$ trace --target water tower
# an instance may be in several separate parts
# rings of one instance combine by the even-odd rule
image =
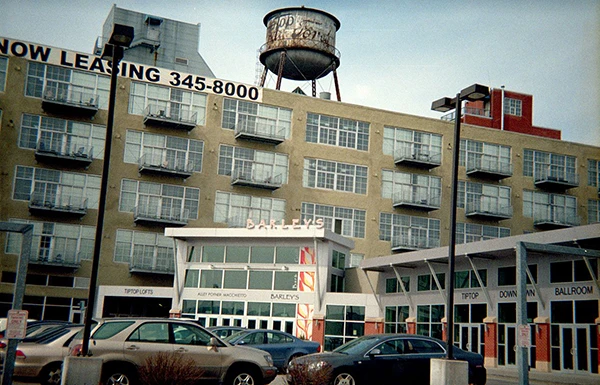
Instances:
[[[288,7],[269,12],[262,20],[267,28],[266,43],[261,47],[259,59],[264,66],[263,72],[260,82],[260,86],[264,86],[268,70],[277,75],[276,90],[280,89],[282,78],[299,81],[312,81],[312,89],[313,97],[316,97],[316,80],[321,78],[332,72],[333,74],[338,101],[341,101],[336,69],[340,66],[340,53],[335,47],[336,33],[341,24],[337,18],[330,14],[321,10],[302,7]]]

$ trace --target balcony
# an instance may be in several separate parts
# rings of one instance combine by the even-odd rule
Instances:
[[[394,161],[396,165],[407,165],[409,166],[430,169],[441,165],[441,152],[432,152],[430,149],[421,147],[417,148],[414,146],[407,146],[402,148],[397,149],[394,154]]]
[[[260,122],[255,119],[251,120],[247,117],[243,116],[238,121],[235,127],[235,138],[253,141],[268,144],[277,145],[285,141],[286,137],[286,133],[285,129],[278,128],[275,124],[271,124],[266,122]]]
[[[93,148],[70,141],[70,136],[58,133],[51,133],[49,137],[38,141],[35,152],[35,159],[39,162],[49,163],[75,167],[87,167],[93,162]]]
[[[197,123],[197,113],[186,109],[165,107],[154,105],[148,105],[144,111],[144,116],[143,123],[146,125],[152,125],[169,128],[182,129],[189,131],[195,128]]]
[[[534,213],[534,226],[540,229],[548,230],[580,226],[581,220],[576,214],[566,214],[564,208],[547,207],[549,208],[545,211],[539,211]]]
[[[59,268],[63,268],[75,270],[79,268],[81,258],[77,252],[61,251],[54,250],[50,248],[39,248],[36,256],[34,251],[32,253],[29,261],[29,265],[38,265],[44,268],[52,267]]]
[[[233,170],[231,180],[231,186],[242,186],[260,188],[270,190],[278,190],[282,185],[282,175],[273,176],[271,171],[256,170],[256,167],[238,167]]]
[[[166,157],[162,154],[144,154],[138,161],[138,169],[140,173],[147,174],[157,174],[169,176],[180,177],[185,179],[189,177],[193,174],[194,168],[193,162],[188,162],[183,159],[177,159]]]
[[[466,168],[466,175],[473,177],[484,178],[498,180],[513,176],[513,164],[502,162],[496,159],[492,160],[480,159],[469,159]]]
[[[39,193],[33,192],[29,202],[29,209],[32,214],[53,214],[58,213],[81,217],[87,214],[87,198],[80,196],[76,196],[57,193],[53,194],[45,193]]]
[[[81,116],[89,118],[93,117],[98,111],[99,107],[98,100],[98,94],[94,93],[92,89],[82,89],[69,84],[68,85],[61,83],[60,86],[56,85],[47,85],[42,94],[42,107],[44,111],[57,114]]]
[[[170,260],[162,259],[149,258],[143,255],[140,256],[134,255],[130,261],[129,270],[130,273],[145,274],[173,275],[175,270],[174,265],[174,255]]]
[[[181,208],[165,208],[153,206],[136,206],[134,210],[134,223],[152,225],[183,226],[187,225],[189,217],[189,211]]]
[[[413,191],[403,191],[394,194],[392,200],[394,208],[410,208],[419,210],[430,211],[439,209],[441,204],[441,198],[439,194],[425,193],[419,194]]]
[[[564,167],[560,167],[550,165],[540,168],[536,168],[534,178],[534,182],[537,187],[552,190],[565,190],[570,188],[579,186],[579,175],[575,173],[567,172]]]
[[[497,202],[497,200],[489,197],[481,196],[474,199],[470,199],[466,202],[465,213],[466,217],[494,220],[503,220],[512,218],[513,214],[513,210],[511,206]]]
[[[429,237],[425,236],[419,236],[403,235],[401,236],[393,236],[391,243],[391,251],[394,253],[399,253],[431,248],[439,247],[439,239],[433,239]]]

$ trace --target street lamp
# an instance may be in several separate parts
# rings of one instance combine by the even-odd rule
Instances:
[[[114,24],[113,31],[109,40],[105,45],[101,57],[103,59],[108,60],[111,67],[111,75],[106,133],[103,168],[99,197],[98,216],[95,235],[94,251],[93,253],[87,306],[86,310],[81,355],[85,357],[88,355],[92,318],[97,290],[97,284],[105,210],[108,181],[108,177],[115,107],[118,65],[123,58],[124,49],[130,46],[134,36],[134,28],[130,26],[118,24]]]
[[[464,89],[457,94],[455,98],[444,97],[433,102],[431,108],[436,111],[445,112],[454,109],[455,113],[454,145],[453,150],[452,177],[451,214],[450,220],[451,224],[449,238],[450,236],[448,256],[448,276],[446,282],[447,303],[446,308],[447,332],[446,331],[447,354],[446,359],[453,360],[454,312],[454,280],[456,237],[456,207],[457,203],[458,169],[460,146],[461,106],[463,100],[474,101],[483,99],[489,96],[489,87],[477,84],[475,84]]]

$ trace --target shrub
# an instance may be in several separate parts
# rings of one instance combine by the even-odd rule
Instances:
[[[330,383],[332,376],[332,368],[330,364],[321,362],[318,357],[303,357],[301,363],[296,361],[290,366],[286,380],[288,385],[322,385]]]
[[[204,371],[198,367],[193,359],[174,352],[160,352],[147,358],[142,366],[138,369],[140,383],[143,385],[192,385],[198,383],[201,379]]]

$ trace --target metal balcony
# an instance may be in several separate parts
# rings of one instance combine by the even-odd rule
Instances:
[[[134,222],[137,224],[177,226],[183,226],[187,225],[189,217],[188,210],[184,210],[180,208],[176,209],[172,208],[150,207],[144,206],[136,206],[134,210]]]
[[[423,149],[416,149],[410,145],[406,147],[397,149],[394,154],[394,161],[396,165],[407,165],[409,166],[430,169],[441,165],[441,153],[431,151]]]
[[[129,266],[129,273],[146,274],[173,275],[175,270],[174,265],[174,258],[170,261],[161,261],[153,259],[149,259],[142,256],[141,257],[133,256]]]
[[[501,204],[497,202],[489,202],[487,197],[482,197],[479,199],[469,200],[466,202],[465,213],[466,217],[472,217],[493,220],[503,220],[512,218],[513,214],[513,210],[511,206]]]
[[[439,195],[434,196],[433,194],[416,194],[411,191],[405,192],[394,193],[392,200],[394,208],[410,208],[419,210],[430,211],[439,209],[441,204],[441,199]]]
[[[579,174],[567,172],[563,167],[557,167],[550,165],[546,168],[536,169],[534,182],[537,187],[552,190],[565,190],[570,188],[579,186]]]
[[[581,220],[578,216],[565,214],[562,209],[558,213],[551,209],[544,213],[538,213],[534,214],[534,226],[541,229],[546,230],[574,227],[580,225]]]
[[[81,259],[78,253],[62,252],[51,249],[40,248],[37,253],[32,253],[29,261],[29,265],[39,265],[45,268],[49,267],[64,268],[75,270],[79,268],[81,264],[80,261]]]
[[[147,174],[157,174],[184,178],[184,179],[189,177],[193,174],[194,168],[193,162],[187,162],[182,159],[166,159],[163,155],[145,154],[138,159],[138,169],[140,173]]]
[[[80,196],[63,195],[59,193],[55,194],[41,193],[34,193],[31,196],[29,203],[29,209],[32,214],[52,214],[56,213],[67,214],[80,217],[86,215],[87,211],[87,198]]]
[[[44,111],[57,114],[71,115],[87,117],[92,117],[97,113],[99,108],[98,99],[98,94],[94,93],[92,89],[82,90],[75,88],[82,88],[67,84],[62,83],[59,85],[46,86],[42,95],[42,107]]]
[[[399,253],[419,250],[431,248],[439,247],[439,240],[421,236],[420,237],[414,236],[398,236],[392,237],[391,246],[391,251],[394,253]]]
[[[467,164],[466,169],[466,175],[473,177],[484,178],[498,180],[513,176],[513,165],[509,163],[504,163],[497,160],[474,159],[470,159]]]
[[[144,111],[144,116],[143,123],[146,125],[152,125],[169,128],[182,129],[189,131],[195,128],[197,123],[197,112],[184,109],[177,109],[152,105],[148,105]]]
[[[81,167],[87,167],[93,162],[93,148],[88,148],[87,145],[82,145],[75,143],[68,145],[63,144],[63,139],[68,138],[68,136],[63,134],[56,134],[47,139],[39,140],[36,146],[35,155],[35,159],[40,162],[64,165],[64,166]]]
[[[239,119],[235,127],[235,138],[270,144],[277,145],[285,141],[285,129],[280,129],[274,124],[262,123],[255,120],[251,121],[247,119]]]
[[[231,185],[236,186],[242,186],[260,188],[270,190],[274,190],[279,189],[282,185],[282,175],[273,176],[271,172],[263,172],[252,169],[254,168],[243,167],[233,169],[231,180]]]

